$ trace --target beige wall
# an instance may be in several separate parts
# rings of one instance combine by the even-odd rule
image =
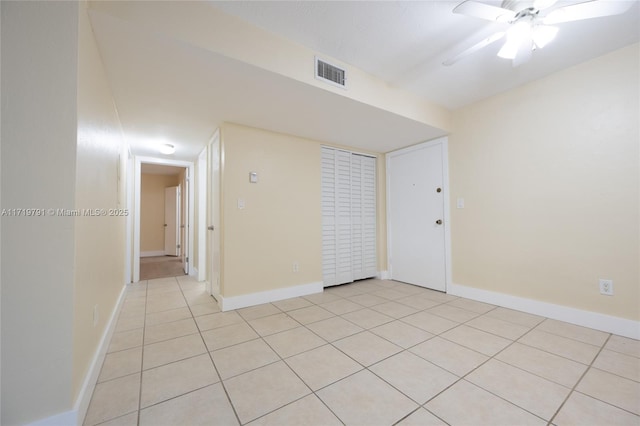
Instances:
[[[86,4],[81,3],[79,21],[78,86],[78,136],[76,170],[76,209],[103,209],[115,215],[92,217],[77,217],[75,221],[75,256],[73,384],[74,400],[79,392],[124,284],[125,240],[125,218],[118,209],[126,210],[126,150],[117,114],[86,10]],[[98,319],[94,326],[94,306],[97,307]]]
[[[450,137],[450,160],[453,278],[454,283],[611,315],[634,320],[639,320],[639,152],[639,45],[628,47],[454,112],[454,131]],[[615,295],[611,297],[599,295],[598,278],[613,279]],[[456,197],[465,197],[465,209],[455,209]]]
[[[1,125],[2,156],[1,177],[2,208],[75,208],[77,124],[77,102],[78,2],[2,2]],[[2,354],[2,403],[0,424],[22,424],[72,409],[72,382],[74,303],[74,221],[72,217],[4,217],[2,221],[2,319],[1,324]]]
[[[179,185],[179,175],[164,175],[150,174],[142,173],[141,178],[140,213],[141,215],[140,249],[141,253],[153,251],[164,251],[164,210],[165,188]]]
[[[321,224],[320,142],[234,124],[226,123],[222,128],[223,163],[222,180],[222,250],[223,254],[221,295],[228,297],[322,281]],[[385,240],[378,235],[379,257],[386,264]],[[384,165],[383,156],[378,156],[379,185],[384,182]],[[249,183],[249,174],[252,170],[258,173],[259,182],[255,184]],[[380,211],[384,212],[384,194],[379,191],[378,195]],[[238,209],[238,198],[244,199],[245,209]],[[293,273],[293,262],[299,263],[299,272]],[[379,231],[385,229],[380,223]]]

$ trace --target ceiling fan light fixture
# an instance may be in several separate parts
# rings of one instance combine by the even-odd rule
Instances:
[[[535,46],[541,49],[554,40],[558,32],[558,28],[556,27],[545,25],[536,25],[532,31],[532,36]]]
[[[520,21],[513,25],[507,32],[507,40],[498,53],[498,56],[505,59],[513,59],[517,56],[518,52],[522,47],[527,45],[532,36],[532,31],[531,24],[526,21]]]

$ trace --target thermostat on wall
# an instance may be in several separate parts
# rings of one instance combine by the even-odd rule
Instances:
[[[258,177],[257,172],[250,172],[250,182],[253,183],[257,183],[258,181]]]

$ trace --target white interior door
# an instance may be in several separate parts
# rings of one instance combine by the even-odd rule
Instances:
[[[221,289],[220,286],[220,240],[221,236],[220,217],[220,170],[221,164],[219,135],[217,131],[208,147],[208,186],[209,190],[208,203],[208,221],[207,242],[208,246],[207,277],[207,281],[210,285],[211,295],[219,301]]]
[[[181,187],[185,190],[181,190],[180,201],[182,206],[181,215],[180,234],[181,234],[180,252],[183,270],[187,276],[189,273],[189,231],[188,233],[189,225],[189,206],[188,199],[190,178],[189,177],[189,169],[185,167],[185,172],[183,182]]]
[[[388,238],[390,271],[392,279],[441,291],[446,291],[446,282],[445,207],[443,163],[444,155],[442,142],[423,144],[415,147],[390,153],[387,157],[388,219]]]
[[[180,195],[179,186],[174,187],[169,187],[165,188],[165,196],[164,247],[165,255],[174,256],[179,256],[179,250],[180,232],[179,228],[180,218]]]

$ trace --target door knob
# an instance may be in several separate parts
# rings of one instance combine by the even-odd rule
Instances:
[[[443,224],[442,223],[442,221],[443,220],[440,219],[436,220],[436,224],[439,225]]]
[[[214,226],[208,226],[208,230],[213,231],[214,230]]]
[[[440,193],[442,190],[439,186],[436,191],[438,193]]]

